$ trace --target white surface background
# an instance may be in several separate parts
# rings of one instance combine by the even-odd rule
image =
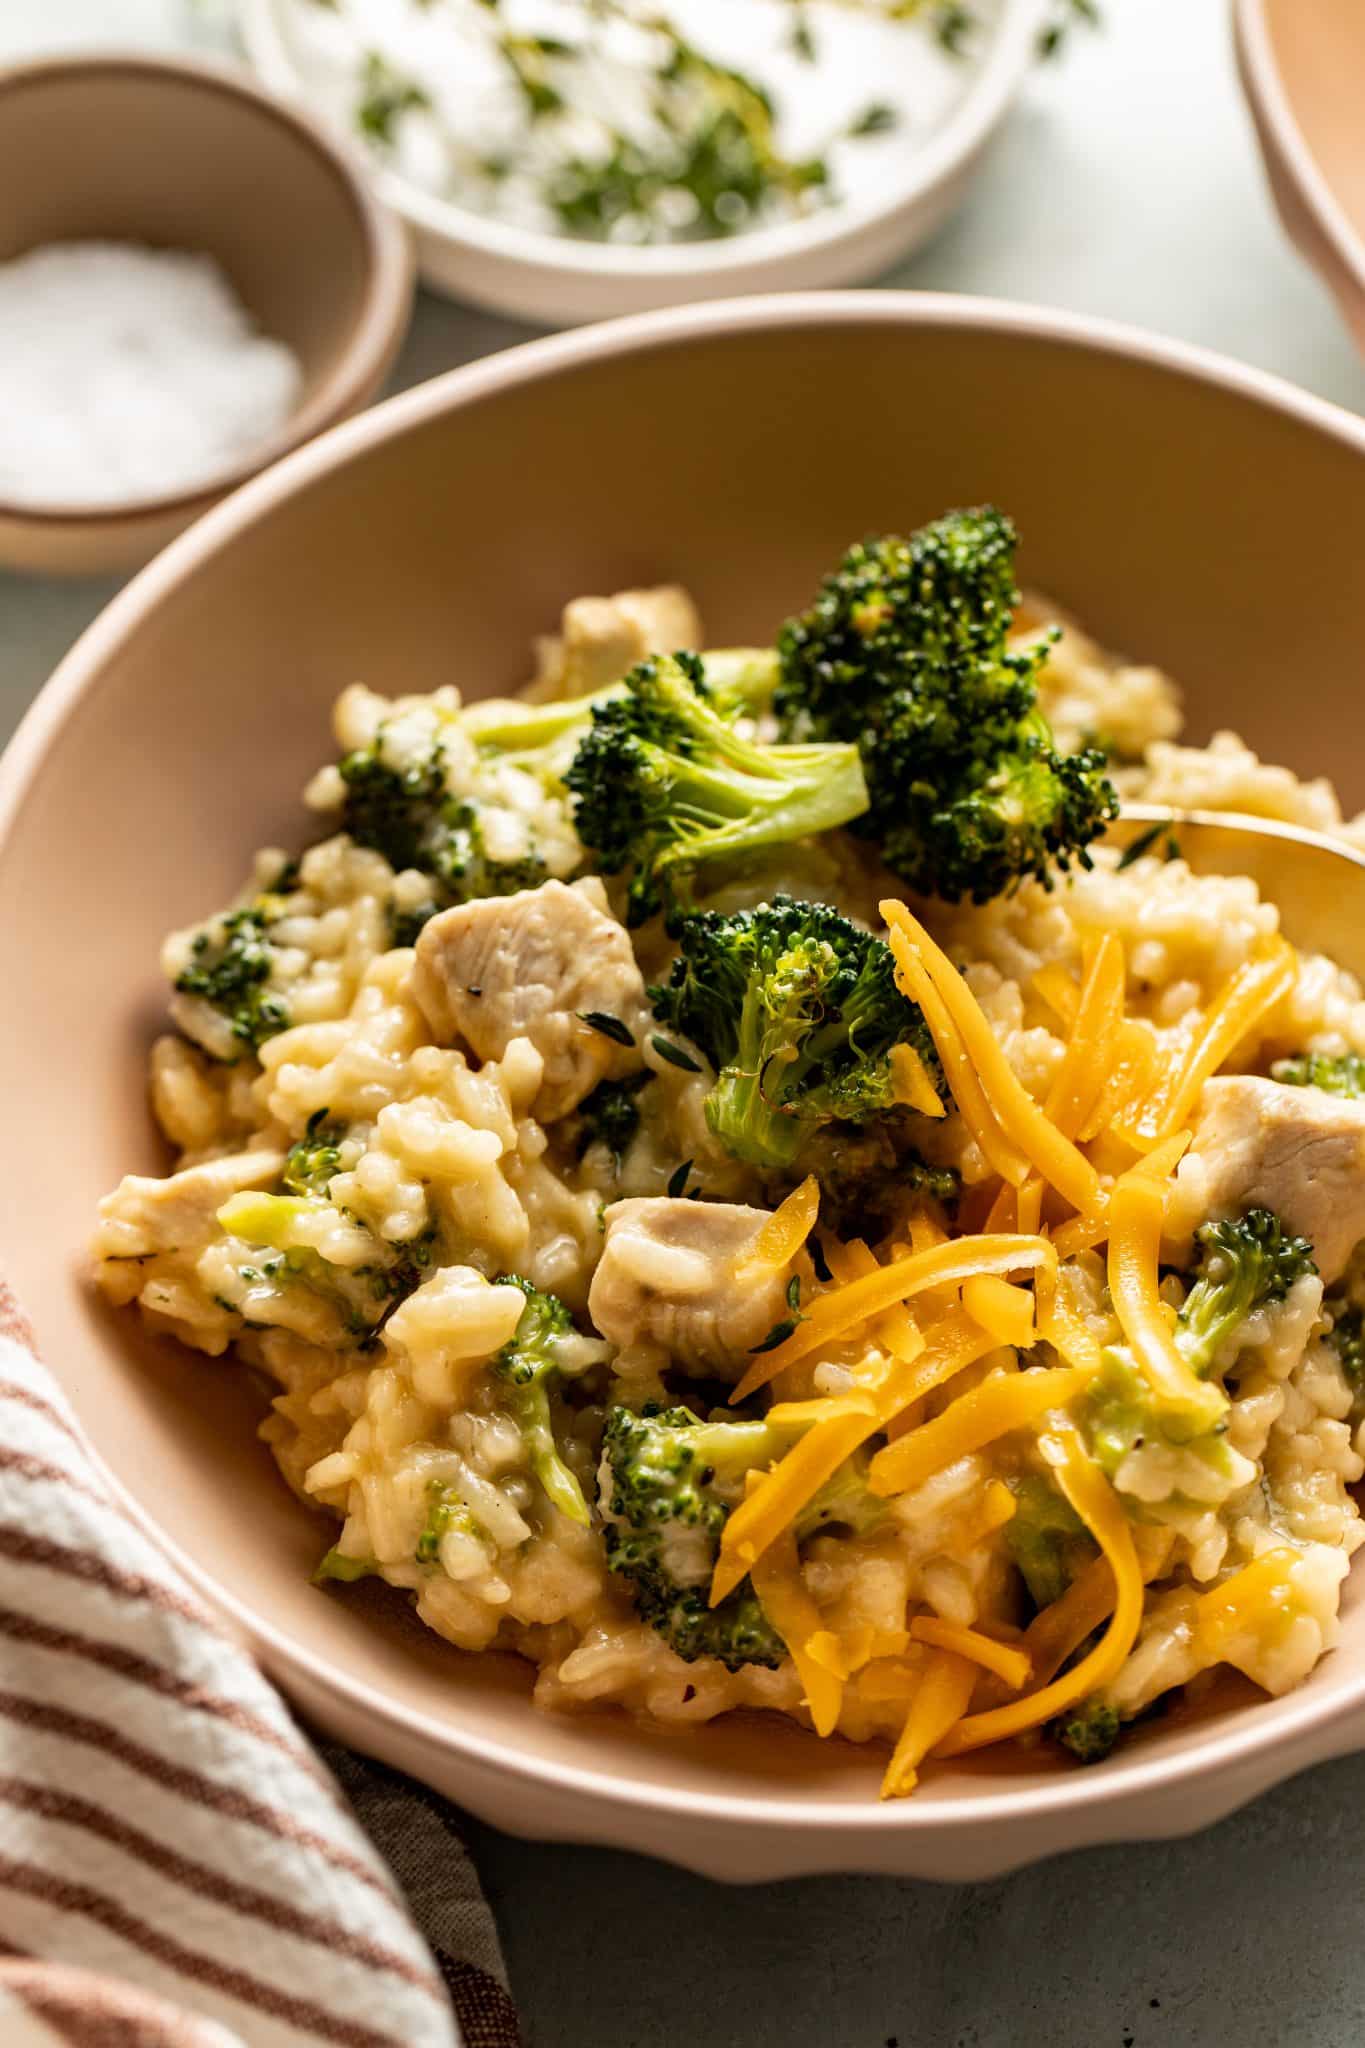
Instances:
[[[1358,2048],[1365,1991],[1357,1838],[1365,1805],[1365,1758],[1325,1767],[1191,1843],[1084,1854],[996,1884],[951,1889],[882,1880],[807,1881],[737,1894],[620,1854],[523,1846],[479,1828],[470,1831],[503,1926],[514,1982],[535,2048],[1149,2048]],[[1104,33],[1077,36],[1063,62],[1040,70],[958,218],[884,283],[1019,298],[1128,320],[1245,358],[1354,409],[1365,409],[1365,374],[1323,289],[1284,241],[1271,209],[1233,67],[1222,0],[1106,0]],[[218,0],[0,0],[0,57],[88,43],[221,46],[224,17]],[[0,575],[0,739],[114,585],[28,582]],[[529,329],[424,299],[394,380],[404,385],[525,337]]]

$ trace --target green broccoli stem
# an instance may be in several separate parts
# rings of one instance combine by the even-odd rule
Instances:
[[[681,828],[678,838],[655,854],[654,871],[658,879],[695,865],[700,854],[708,864],[814,835],[846,823],[866,806],[866,787],[856,750],[765,748],[742,741],[718,720],[714,738],[717,752],[729,763],[728,769],[713,769],[681,756],[674,761],[674,813]],[[704,849],[692,844],[691,832],[705,836]]]
[[[506,1408],[520,1431],[530,1468],[549,1500],[567,1519],[586,1527],[591,1520],[580,1486],[559,1451],[554,1433],[547,1382],[544,1376],[523,1384],[511,1383],[504,1398]]]
[[[594,710],[629,694],[623,678],[589,694],[538,705],[522,705],[504,700],[470,704],[462,714],[463,725],[482,752],[524,754],[554,748],[557,743],[588,728]],[[780,676],[776,649],[729,648],[705,652],[700,656],[705,684],[731,716],[741,712],[757,713],[770,702]]]

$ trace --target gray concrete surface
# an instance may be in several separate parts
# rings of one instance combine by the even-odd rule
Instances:
[[[1365,1913],[1358,1890],[1357,1794],[1365,1811],[1365,1758],[1322,1767],[1191,1842],[1086,1853],[994,1884],[953,1888],[884,1880],[813,1880],[737,1894],[623,1854],[524,1845],[475,1826],[472,1837],[502,1928],[533,2048],[1218,2048],[1353,2048],[1365,2035]],[[1105,32],[1078,38],[1066,60],[1039,73],[959,217],[886,283],[1023,298],[1122,318],[1239,355],[1354,409],[1365,409],[1365,374],[1321,288],[1286,246],[1271,212],[1234,76],[1221,0],[1107,0]],[[0,0],[0,56],[64,41],[213,42],[222,35],[222,9],[203,0]],[[66,647],[106,601],[113,584],[25,582],[0,573],[0,740],[5,737]],[[524,337],[513,323],[424,299],[394,381],[404,385]]]

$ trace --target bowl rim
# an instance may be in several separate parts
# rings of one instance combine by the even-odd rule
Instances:
[[[1294,185],[1337,258],[1360,289],[1365,290],[1365,244],[1324,173],[1300,123],[1278,66],[1265,0],[1234,0],[1234,17],[1248,94],[1270,133]]]
[[[800,218],[751,229],[717,241],[633,246],[603,244],[505,223],[430,193],[376,161],[370,174],[386,202],[416,229],[448,245],[511,265],[546,282],[698,286],[724,279],[741,291],[746,273],[759,282],[792,261],[837,249],[868,231],[906,218],[933,192],[974,159],[1026,79],[1050,0],[1001,0],[988,51],[976,62],[955,108],[890,186],[891,195],[839,201]],[[311,98],[306,79],[293,60],[281,23],[281,0],[238,0],[237,16],[247,56],[265,80],[297,101]]]
[[[376,198],[359,158],[329,132],[325,124],[256,80],[246,68],[212,58],[84,48],[70,55],[45,56],[0,66],[0,106],[8,96],[87,76],[132,82],[145,78],[234,100],[275,123],[311,149],[333,183],[361,249],[364,274],[361,305],[335,363],[315,393],[251,453],[186,492],[121,500],[108,505],[28,504],[0,500],[0,523],[34,528],[106,529],[153,520],[188,518],[354,411],[387,371],[406,328],[414,286],[414,260],[403,223]]]
[[[118,593],[79,638],[32,704],[0,759],[0,860],[29,791],[42,775],[48,749],[127,640],[168,597],[264,513],[365,452],[432,419],[583,364],[730,333],[866,325],[972,331],[1045,342],[1136,362],[1269,409],[1365,458],[1365,421],[1269,373],[1203,348],[1109,320],[1025,304],[945,294],[834,291],[744,297],[637,314],[521,344],[438,376],[330,430],[205,514]],[[186,1555],[149,1509],[109,1471],[96,1446],[95,1459],[139,1524],[213,1605],[236,1625],[283,1688],[341,1701],[355,1719],[386,1733],[388,1754],[410,1758],[429,1746],[462,1756],[485,1773],[591,1803],[721,1827],[757,1824],[773,1832],[878,1841],[950,1831],[963,1837],[1008,1824],[1072,1820],[1110,1805],[1129,1817],[1144,1796],[1207,1776],[1242,1785],[1227,1805],[1325,1755],[1361,1745],[1332,1732],[1365,1704],[1365,1672],[1335,1695],[1305,1687],[1225,1725],[1181,1757],[1119,1756],[1099,1775],[1069,1772],[1028,1787],[1006,1779],[1000,1791],[975,1790],[969,1802],[926,1785],[914,1800],[882,1804],[869,1797],[802,1803],[798,1798],[686,1791],[619,1779],[604,1765],[559,1766],[450,1723],[435,1730],[406,1704],[291,1641],[276,1624]],[[1254,1776],[1257,1760],[1282,1747],[1285,1766]],[[1106,1839],[1103,1829],[1073,1839]]]

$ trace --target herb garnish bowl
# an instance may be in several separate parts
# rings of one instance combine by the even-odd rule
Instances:
[[[912,114],[901,137],[877,138],[876,175],[801,214],[708,239],[632,244],[584,238],[501,219],[427,190],[401,171],[393,153],[373,156],[376,189],[413,230],[422,279],[437,291],[533,322],[562,325],[745,293],[866,283],[928,239],[962,198],[988,144],[1029,72],[1049,18],[1049,0],[981,0],[978,28],[951,62],[959,80],[941,114],[918,128]],[[239,0],[239,22],[247,52],[263,79],[282,93],[353,123],[355,109],[324,89],[295,30],[299,0]],[[865,82],[880,104],[899,111],[913,102],[916,60],[936,58],[929,34],[913,26],[898,31],[906,38],[905,73],[875,76]],[[823,75],[812,65],[806,90],[818,111]]]

